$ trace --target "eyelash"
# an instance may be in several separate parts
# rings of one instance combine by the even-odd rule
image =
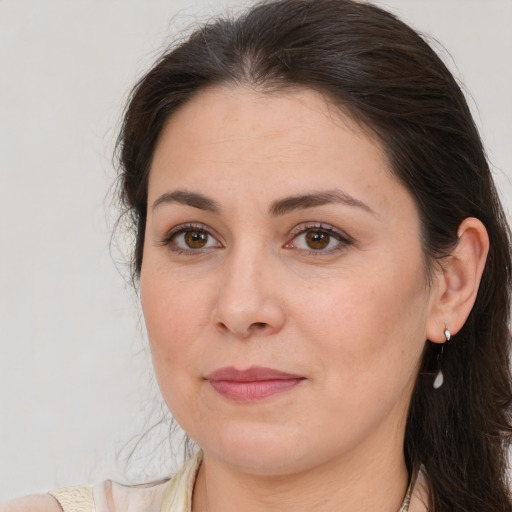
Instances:
[[[168,246],[170,250],[178,254],[197,255],[204,248],[192,249],[194,248],[187,249],[181,248],[172,241],[180,235],[190,232],[204,233],[208,237],[208,241],[210,238],[217,240],[211,233],[209,228],[207,226],[200,224],[190,223],[177,226],[171,229],[164,238],[161,243],[165,246]],[[212,247],[208,247],[205,249],[209,249]]]
[[[319,256],[328,255],[345,250],[349,246],[354,244],[353,240],[348,235],[332,226],[321,223],[312,223],[310,224],[303,224],[293,229],[291,233],[292,237],[284,246],[286,248],[292,249],[295,240],[301,235],[305,235],[310,232],[315,232],[323,234],[333,238],[338,241],[335,247],[326,250],[320,249],[298,249],[300,250],[308,255]]]
[[[169,247],[171,251],[179,254],[194,255],[201,254],[204,249],[221,248],[223,247],[212,234],[210,228],[202,224],[189,223],[177,226],[171,229],[161,241],[162,245]],[[302,224],[294,228],[291,232],[291,238],[282,246],[287,249],[291,249],[298,248],[293,244],[299,236],[304,235],[310,232],[315,232],[326,235],[333,238],[339,242],[335,246],[326,250],[322,249],[297,249],[309,255],[319,256],[326,255],[341,251],[353,244],[353,240],[346,234],[332,226],[319,223],[312,223],[310,224]],[[176,245],[173,241],[180,235],[186,234],[188,232],[204,233],[207,237],[207,244],[210,238],[216,240],[219,245],[216,247],[194,248],[185,249]]]

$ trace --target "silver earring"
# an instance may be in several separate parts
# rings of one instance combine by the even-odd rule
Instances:
[[[433,385],[433,389],[438,389],[443,385],[444,381],[444,376],[442,371],[440,367],[440,360],[444,350],[444,342],[439,353],[437,356],[437,362],[438,370],[435,377]],[[444,331],[445,343],[451,339],[451,334],[450,330],[446,327]]]

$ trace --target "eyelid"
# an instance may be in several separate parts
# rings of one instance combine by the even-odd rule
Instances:
[[[312,230],[316,229],[320,231],[325,231],[336,235],[342,239],[348,241],[352,241],[351,237],[347,233],[340,229],[335,227],[330,224],[314,221],[316,222],[304,222],[294,227],[290,232],[290,236],[297,236],[305,231]]]
[[[172,238],[177,234],[183,231],[190,230],[206,231],[209,232],[210,230],[208,227],[200,223],[191,222],[189,223],[185,223],[179,224],[167,230],[162,238],[162,243],[169,243]]]

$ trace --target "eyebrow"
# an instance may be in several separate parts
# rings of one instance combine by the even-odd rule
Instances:
[[[273,216],[281,216],[296,210],[311,208],[329,204],[341,204],[359,208],[369,213],[375,213],[367,204],[340,190],[332,190],[327,191],[291,196],[274,201],[269,209],[269,213]],[[199,193],[181,190],[177,190],[172,192],[164,193],[153,202],[152,208],[153,210],[162,204],[171,204],[175,203],[194,207],[203,210],[210,211],[217,214],[221,212],[220,205],[214,200],[204,195]]]
[[[273,202],[269,210],[270,214],[274,216],[281,216],[296,210],[310,208],[335,203],[360,208],[369,213],[376,214],[367,204],[340,190],[327,191],[287,197]]]
[[[198,193],[180,190],[176,190],[176,191],[165,193],[156,199],[153,203],[152,208],[153,210],[161,204],[170,204],[175,203],[194,207],[203,210],[219,213],[221,209],[218,203],[212,199]]]

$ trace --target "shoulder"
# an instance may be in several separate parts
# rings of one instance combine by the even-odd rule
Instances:
[[[0,504],[0,512],[63,512],[57,501],[49,494],[42,494],[40,495],[33,495],[21,498],[4,504]]]
[[[0,512],[54,512],[89,511],[102,512],[151,511],[163,509],[168,510],[184,511],[189,510],[188,502],[191,495],[196,475],[202,459],[202,452],[199,452],[187,462],[173,478],[161,480],[150,484],[138,485],[125,485],[108,480],[92,486],[82,486],[70,487],[53,490],[48,494],[30,496],[4,504],[0,504]]]
[[[46,494],[28,496],[0,505],[0,512],[73,512],[84,511],[106,512],[143,511],[160,509],[160,505],[169,481],[162,481],[151,484],[132,486],[127,486],[111,481],[105,481],[94,486],[79,486],[63,488],[53,490]]]

